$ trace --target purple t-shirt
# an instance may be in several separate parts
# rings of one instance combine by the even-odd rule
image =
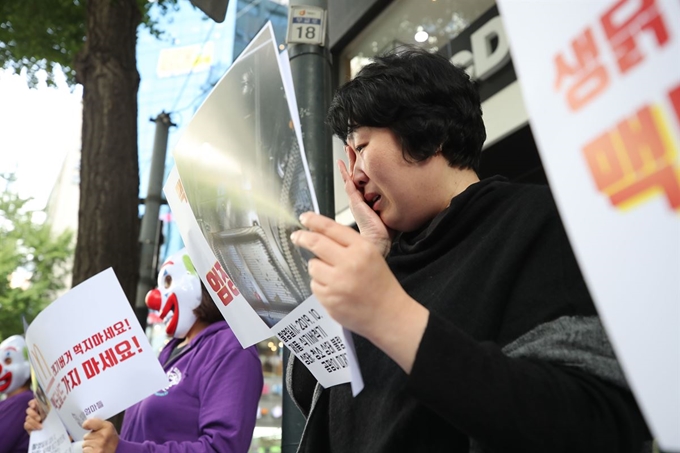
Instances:
[[[0,453],[27,453],[29,442],[29,436],[23,427],[26,416],[26,410],[28,406],[28,402],[33,398],[33,394],[30,390],[26,390],[0,402]]]
[[[263,381],[261,363],[254,347],[243,349],[226,322],[221,321],[211,325],[197,335],[187,347],[175,358],[168,360],[172,350],[180,340],[171,340],[158,357],[169,378],[168,386],[126,410],[117,453],[211,452],[230,453],[246,453],[251,443]]]

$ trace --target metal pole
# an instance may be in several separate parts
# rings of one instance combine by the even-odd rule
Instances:
[[[329,128],[324,124],[331,97],[331,56],[327,48],[320,45],[295,43],[289,45],[288,49],[295,92],[300,115],[303,142],[321,214],[334,218],[335,214],[334,202],[333,161],[331,134]],[[292,401],[284,385],[282,425],[282,453],[293,453],[297,451],[304,425],[304,418]],[[315,7],[327,11],[327,0],[290,0],[290,7],[296,6]],[[283,356],[285,369],[291,353],[286,349]],[[323,41],[328,42],[327,35]]]
[[[299,107],[302,133],[305,150],[321,214],[334,218],[335,214],[334,201],[332,138],[330,130],[325,124],[325,119],[330,103],[332,93],[331,70],[331,56],[328,49],[319,45],[303,44],[290,44],[288,49],[297,102]],[[298,5],[313,6],[327,10],[327,0],[291,0],[290,6]]]
[[[145,211],[142,219],[139,238],[140,244],[140,263],[139,278],[136,295],[135,312],[141,325],[145,330],[148,310],[145,304],[145,296],[155,285],[156,280],[155,269],[156,258],[154,254],[157,249],[156,243],[158,239],[159,213],[162,200],[161,196],[163,182],[165,174],[165,162],[168,140],[169,128],[174,125],[171,121],[169,114],[162,112],[156,118],[151,120],[155,122],[156,126],[147,193],[145,200]]]

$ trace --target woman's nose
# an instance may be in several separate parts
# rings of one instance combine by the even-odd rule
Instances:
[[[354,183],[356,187],[362,187],[366,185],[369,179],[363,169],[363,163],[361,158],[357,158],[354,164],[352,169],[351,167],[351,176]]]

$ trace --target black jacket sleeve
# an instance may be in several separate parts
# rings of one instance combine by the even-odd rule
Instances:
[[[484,447],[484,451],[560,452],[640,453],[643,443],[650,435],[634,399],[630,392],[574,367],[558,365],[538,360],[509,358],[493,342],[478,343],[452,325],[432,314],[421,342],[408,384],[411,392],[427,406]],[[454,383],[443,396],[441,390],[441,376],[455,376]]]

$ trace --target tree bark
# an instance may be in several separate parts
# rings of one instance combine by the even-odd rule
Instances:
[[[75,64],[78,83],[83,84],[82,150],[81,155],[79,221],[72,282],[73,286],[109,267],[113,268],[129,301],[134,304],[138,275],[139,249],[138,239],[139,225],[138,203],[139,179],[137,143],[137,97],[139,78],[136,66],[136,32],[141,19],[141,13],[136,0],[87,0],[87,13],[86,42]]]

